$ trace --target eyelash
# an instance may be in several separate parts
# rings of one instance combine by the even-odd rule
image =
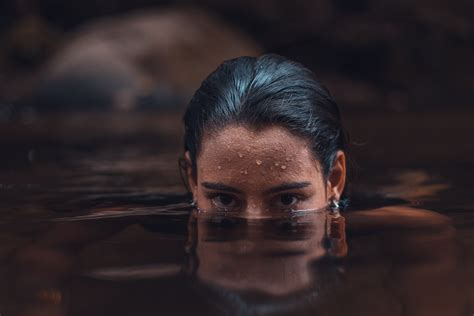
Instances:
[[[271,208],[277,209],[284,210],[294,209],[295,205],[297,205],[306,199],[306,197],[300,194],[292,193],[283,193],[275,196],[270,199]],[[206,197],[219,209],[226,210],[233,209],[237,209],[244,203],[237,197],[231,194],[225,193],[209,193]],[[214,200],[219,197],[230,197],[237,205],[232,206],[228,207],[221,207],[217,206]],[[287,207],[283,206],[274,206],[279,202],[280,202],[282,197],[289,196],[296,199],[296,201]]]
[[[225,193],[219,193],[215,192],[217,193],[210,193],[206,194],[206,198],[211,201],[211,204],[219,211],[229,211],[237,210],[241,203],[240,203],[238,198],[231,194]],[[216,206],[217,202],[214,200],[218,198],[219,197],[229,197],[231,198],[233,202],[237,202],[237,205],[229,206],[230,207],[225,207],[217,205]]]

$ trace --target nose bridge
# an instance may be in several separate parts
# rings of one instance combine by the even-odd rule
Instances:
[[[259,218],[264,216],[265,211],[265,207],[264,203],[261,198],[255,194],[256,195],[249,196],[246,207],[245,212],[245,217],[250,218]]]
[[[257,239],[261,236],[261,230],[256,230],[251,221],[252,220],[261,219],[264,215],[265,210],[264,209],[264,204],[261,199],[256,194],[248,198],[246,208],[244,212],[244,216],[247,221],[250,220],[250,222],[247,222],[246,231],[246,236],[247,240],[251,241],[255,241]]]

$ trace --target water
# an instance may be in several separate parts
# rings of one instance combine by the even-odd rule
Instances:
[[[178,163],[180,135],[178,116],[172,114],[158,115],[78,115],[25,122],[14,122],[3,125],[0,190],[0,315],[186,315],[190,314],[209,315],[472,315],[474,311],[474,225],[472,189],[473,151],[469,140],[473,128],[462,122],[469,116],[464,113],[427,113],[423,124],[413,118],[416,113],[387,116],[380,113],[362,115],[351,113],[348,118],[351,128],[358,131],[354,138],[368,140],[368,146],[357,148],[354,153],[360,165],[354,185],[359,193],[353,201],[353,210],[345,214],[348,253],[345,257],[329,256],[326,248],[332,246],[323,240],[324,227],[315,219],[320,213],[296,218],[279,218],[255,221],[223,216],[219,217],[193,213],[179,174]],[[396,205],[388,212],[363,211],[385,205]],[[458,125],[449,125],[442,117],[457,117]],[[437,213],[416,212],[405,207],[433,210]],[[400,133],[396,120],[404,122],[404,133]],[[374,192],[387,195],[382,200]]]

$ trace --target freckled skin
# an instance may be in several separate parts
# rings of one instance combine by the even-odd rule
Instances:
[[[310,182],[309,186],[303,189],[298,189],[308,197],[298,205],[298,209],[317,208],[323,207],[328,201],[328,188],[323,178],[320,165],[314,157],[306,140],[292,134],[284,128],[276,126],[257,131],[243,126],[229,126],[218,132],[205,135],[203,139],[201,151],[197,159],[197,178],[193,188],[193,192],[199,207],[204,209],[212,207],[211,201],[205,195],[207,189],[200,185],[204,182],[219,182],[242,191],[241,197],[246,205],[246,215],[259,216],[268,211],[268,199],[271,198],[266,191],[283,183],[300,182]]]
[[[284,129],[274,126],[258,131],[239,126],[229,126],[216,133],[205,135],[202,141],[202,149],[197,158],[197,178],[193,179],[191,171],[188,167],[188,178],[194,198],[202,209],[212,205],[201,182],[218,182],[240,190],[239,194],[246,205],[242,215],[248,218],[259,218],[265,215],[268,196],[267,189],[285,182],[300,181],[310,182],[311,186],[300,189],[309,197],[297,208],[318,208],[325,205],[331,197],[339,198],[344,187],[345,175],[344,153],[338,152],[328,179],[324,182],[319,163],[314,158],[305,140],[290,133]],[[303,238],[297,240],[287,239],[272,240],[263,235],[264,229],[249,225],[239,230],[238,238],[215,242],[214,226],[209,226],[205,218],[213,215],[202,211],[196,215],[196,255],[199,259],[198,278],[204,282],[234,290],[256,290],[273,295],[284,295],[300,290],[318,281],[308,270],[309,263],[325,254],[321,241],[326,230],[327,213],[317,213],[307,221],[310,232]],[[439,287],[432,284],[442,284],[449,289],[446,293],[456,293],[451,302],[461,297],[454,291],[456,268],[453,251],[454,229],[446,216],[431,211],[416,209],[406,206],[389,206],[376,209],[344,213],[344,220],[331,222],[331,230],[342,236],[347,223],[349,231],[363,231],[386,230],[387,234],[381,234],[381,249],[389,256],[397,257],[420,258],[417,265],[403,265],[395,269],[393,279],[397,300],[402,299],[407,309],[416,314],[432,314],[439,309],[443,315],[454,313],[446,312],[446,303],[442,299],[437,306],[431,298],[439,295]],[[340,237],[331,245],[331,254],[340,250],[344,256],[348,247],[338,247],[333,245],[345,245],[345,237]],[[298,250],[298,255],[275,257],[267,253]],[[385,295],[385,287],[375,291],[374,301]],[[427,293],[425,303],[412,297],[420,297],[418,293]],[[409,235],[393,234],[398,230]],[[453,304],[456,308],[461,304]]]
[[[249,219],[259,219],[272,216],[274,210],[268,202],[280,193],[268,193],[269,189],[289,183],[309,183],[304,188],[292,189],[288,192],[305,196],[294,209],[316,209],[326,206],[330,197],[339,194],[343,187],[344,177],[337,187],[323,179],[322,168],[314,156],[306,140],[281,127],[273,126],[260,130],[234,125],[225,128],[217,132],[204,135],[200,152],[197,158],[197,178],[193,179],[188,169],[188,177],[194,197],[199,208],[204,209],[212,208],[212,201],[209,197],[209,192],[218,191],[207,188],[203,183],[220,183],[239,190],[235,195],[244,202],[242,216]],[[312,277],[307,267],[309,262],[320,257],[325,253],[321,241],[325,232],[326,212],[318,212],[306,218],[308,228],[311,232],[306,237],[295,240],[273,240],[263,234],[263,230],[249,224],[245,230],[238,231],[241,239],[215,243],[208,235],[210,227],[206,227],[205,212],[197,217],[197,243],[196,252],[200,259],[198,277],[202,280],[216,285],[238,290],[243,289],[259,290],[276,295],[289,293],[305,287],[312,283]],[[296,251],[299,255],[287,256],[277,259],[266,253]]]

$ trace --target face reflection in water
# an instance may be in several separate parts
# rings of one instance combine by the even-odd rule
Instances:
[[[256,221],[234,217],[230,218],[225,216],[221,218],[208,214],[200,214],[196,212],[193,216],[192,241],[194,254],[198,259],[199,265],[195,272],[198,279],[208,284],[235,291],[255,291],[275,296],[286,295],[306,288],[316,281],[309,266],[311,262],[322,257],[325,253],[322,241],[325,233],[324,224],[325,212],[314,213],[300,218],[286,219],[260,219]]]
[[[323,246],[327,223],[327,204],[331,198],[339,199],[344,186],[345,176],[344,153],[338,152],[331,175],[325,180],[320,165],[314,156],[306,140],[292,134],[284,128],[273,126],[257,131],[241,126],[232,126],[205,136],[200,153],[197,158],[197,177],[193,179],[192,170],[188,169],[188,178],[194,198],[200,211],[193,214],[192,242],[194,251],[199,260],[196,276],[202,281],[212,285],[238,291],[253,290],[276,296],[303,290],[316,281],[309,267],[311,262],[325,256],[326,250]],[[312,210],[304,216],[291,218],[283,216],[290,210]]]

